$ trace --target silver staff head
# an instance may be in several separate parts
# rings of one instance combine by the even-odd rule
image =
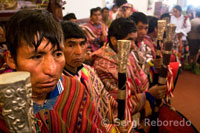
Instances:
[[[163,36],[165,31],[166,25],[166,20],[158,20],[158,28],[157,39],[159,40],[163,40]]]
[[[166,30],[166,41],[170,42],[169,41],[175,42],[174,41],[175,35],[176,25],[172,24],[168,24]]]
[[[128,56],[129,56],[131,45],[131,41],[129,40],[119,40],[117,41],[118,53],[118,71],[121,73],[126,73],[127,69]]]
[[[2,108],[2,114],[5,120],[10,132],[34,132],[33,121],[34,118],[33,113],[32,91],[30,80],[30,73],[28,72],[12,72],[0,75],[0,104]]]

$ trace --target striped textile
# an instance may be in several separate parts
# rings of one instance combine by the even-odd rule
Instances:
[[[44,109],[40,110],[35,116],[35,126],[37,130],[36,129],[37,132],[48,133],[50,132],[55,133],[63,133],[67,132],[72,133],[83,133],[87,132],[88,133],[97,133],[106,132],[106,128],[103,126],[102,119],[99,115],[91,101],[90,96],[87,92],[85,88],[79,81],[69,77],[63,75],[63,85],[64,89],[62,93],[58,96],[57,100],[52,110]],[[1,111],[2,111],[0,106],[0,132],[8,132],[8,130],[2,116]],[[115,131],[115,129],[112,129],[112,131]],[[116,133],[118,131],[116,128]]]
[[[87,37],[88,44],[88,48],[89,47],[93,50],[91,51],[95,51],[101,47],[101,46],[100,42],[101,44],[100,38],[102,35],[103,29],[102,29],[103,27],[101,23],[99,25],[95,25],[91,20],[89,22],[83,25],[81,25],[81,27],[85,33]],[[104,28],[106,28],[105,30],[107,31],[107,27]]]
[[[148,47],[150,48],[152,56],[153,56],[153,59],[157,58],[156,57],[156,46],[157,44],[156,43],[150,36],[146,35],[143,40],[144,42],[147,46]]]
[[[114,118],[118,117],[117,116],[117,102],[109,93],[104,87],[103,83],[101,81],[98,77],[94,69],[89,66],[85,64],[83,64],[83,67],[79,70],[78,71],[76,75],[71,75],[66,68],[64,69],[63,73],[67,76],[68,76],[72,77],[78,80],[84,84],[87,90],[90,95],[94,105],[95,105],[96,109],[99,113],[100,116],[105,120],[109,120],[110,124],[111,124],[114,122]],[[106,126],[106,130],[109,131],[111,130],[112,126],[112,125],[108,125],[110,126]]]
[[[113,121],[113,117],[116,118],[117,114],[117,102],[109,93],[104,87],[104,86],[100,79],[97,75],[93,68],[85,64],[83,64],[83,67],[78,71],[78,75],[74,75],[74,76],[70,74],[64,68],[64,74],[68,76],[71,76],[83,83],[88,91],[88,92],[90,95],[93,102],[97,109],[97,111],[99,111],[102,118],[105,118],[112,122]]]
[[[126,93],[127,95],[125,111],[125,115],[127,120],[132,120],[131,116],[142,109],[145,103],[146,100],[145,93],[143,93],[147,90],[148,86],[148,80],[146,76],[142,70],[131,55],[129,57],[127,69],[128,70],[127,79],[127,87]],[[117,66],[118,59],[117,55],[109,46],[105,45],[103,47],[98,50],[94,52],[92,56],[94,60],[94,62],[93,66],[99,76],[104,84],[106,88],[115,99],[117,98],[118,86],[117,87],[118,81],[118,64]]]
[[[46,110],[44,109],[40,111],[40,112],[36,114],[36,117],[43,123],[41,129],[42,132],[54,132],[58,133],[69,132],[105,132],[105,128],[102,124],[101,122],[101,118],[96,111],[95,107],[91,102],[90,96],[89,95],[83,85],[77,80],[75,80],[66,76],[63,76],[63,81],[64,91],[59,95],[57,100],[52,110]]]

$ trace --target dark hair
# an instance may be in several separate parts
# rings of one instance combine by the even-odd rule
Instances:
[[[67,14],[63,17],[63,21],[64,20],[77,19],[74,13],[69,13]]]
[[[157,20],[158,22],[158,18],[157,18],[153,16],[147,16],[148,20],[149,24],[148,22],[149,25],[148,30],[148,34],[154,32],[154,29],[157,28],[158,24]]]
[[[115,0],[115,4],[119,7],[124,4],[127,3],[127,0]]]
[[[80,26],[72,22],[67,21],[63,21],[62,23],[61,21],[62,30],[63,28],[64,38],[65,40],[71,38],[84,38],[85,40],[86,42],[87,40],[87,39],[85,35],[83,29],[82,31],[81,27],[78,27]]]
[[[143,13],[141,12],[134,12],[129,18],[135,22],[136,24],[136,25],[140,22],[142,22],[144,24],[148,24],[147,16]]]
[[[119,7],[115,4],[114,4],[111,9],[116,8],[114,7],[118,8]]]
[[[182,11],[182,9],[180,5],[175,5],[177,6],[174,6],[173,10],[174,8],[180,11],[181,13]]]
[[[92,16],[94,12],[100,11],[101,13],[101,8],[99,7],[94,8],[90,9],[90,16]]]
[[[48,39],[52,44],[53,49],[56,45],[60,50],[60,46],[63,41],[63,33],[60,25],[53,17],[48,11],[42,10],[33,10],[28,9],[24,10],[21,10],[12,16],[9,21],[7,26],[6,33],[7,47],[15,61],[16,61],[17,51],[23,40],[30,46],[34,46],[36,52],[43,39],[44,38]],[[35,39],[36,36],[36,41]],[[49,44],[48,42],[47,45]]]
[[[109,12],[109,8],[105,7],[101,9],[101,13],[105,12],[104,11],[104,10],[108,10]]]
[[[110,42],[110,37],[114,37],[118,40],[125,38],[127,36],[128,36],[129,33],[135,32],[137,31],[136,26],[134,22],[128,19],[124,18],[119,18],[115,20],[111,23],[111,24],[108,31],[108,38],[109,44],[112,48],[111,40]]]
[[[161,19],[166,18],[166,17],[170,19],[170,14],[169,13],[165,13],[161,15],[160,18]]]

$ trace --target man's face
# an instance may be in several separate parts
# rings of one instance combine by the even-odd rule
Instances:
[[[65,66],[68,70],[73,70],[73,69],[78,67],[82,64],[84,60],[84,56],[86,51],[86,42],[84,38],[69,38],[71,39],[66,39],[65,42],[65,46],[64,51],[66,63]]]
[[[69,20],[70,22],[77,23],[77,19],[76,19],[73,18]]]
[[[109,10],[107,10],[105,9],[102,14],[102,17],[106,19],[108,19],[109,15]]]
[[[137,38],[137,32],[131,32],[133,33],[129,33],[127,37],[122,40],[130,40],[131,42],[131,49],[135,49],[136,47],[135,41]]]
[[[102,20],[102,16],[100,11],[95,11],[97,12],[93,12],[92,16],[91,14],[91,19],[94,24],[100,24],[101,20]]]
[[[124,13],[124,18],[128,18],[133,12],[131,7],[125,6],[123,8],[122,6],[123,15]]]
[[[173,10],[173,15],[178,18],[179,17],[181,16],[181,12],[175,8]]]
[[[41,96],[46,95],[54,89],[57,83],[61,76],[64,67],[65,61],[63,50],[63,43],[61,46],[61,50],[59,50],[56,45],[53,49],[50,41],[48,45],[47,46],[48,40],[44,38],[38,48],[35,52],[35,47],[31,47],[27,45],[25,41],[22,41],[22,43],[18,49],[17,52],[17,56],[16,60],[17,64],[15,64],[13,69],[15,69],[18,71],[27,71],[31,73],[32,94],[34,96]]]
[[[131,42],[131,49],[135,49],[136,45],[135,46],[135,41],[137,37],[137,32],[132,32],[130,33],[124,38],[120,40],[130,40]],[[117,50],[117,40],[115,45],[114,43],[113,45],[115,50]]]
[[[144,36],[147,35],[148,29],[148,24],[145,24],[139,21],[137,25],[136,24],[138,36],[137,39],[139,42],[143,40]]]

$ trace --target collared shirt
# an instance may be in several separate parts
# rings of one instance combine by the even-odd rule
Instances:
[[[51,92],[49,94],[43,105],[38,104],[34,102],[33,104],[33,108],[34,114],[37,114],[40,110],[45,109],[52,110],[56,102],[57,98],[63,91],[64,90],[62,82],[62,77],[61,77],[58,82],[54,90]]]
[[[176,31],[174,32],[179,33],[183,33],[184,37],[183,35],[182,40],[186,40],[187,33],[191,30],[191,24],[189,19],[184,17],[182,14],[180,17],[176,18],[175,16],[171,16],[171,23],[176,25]]]

